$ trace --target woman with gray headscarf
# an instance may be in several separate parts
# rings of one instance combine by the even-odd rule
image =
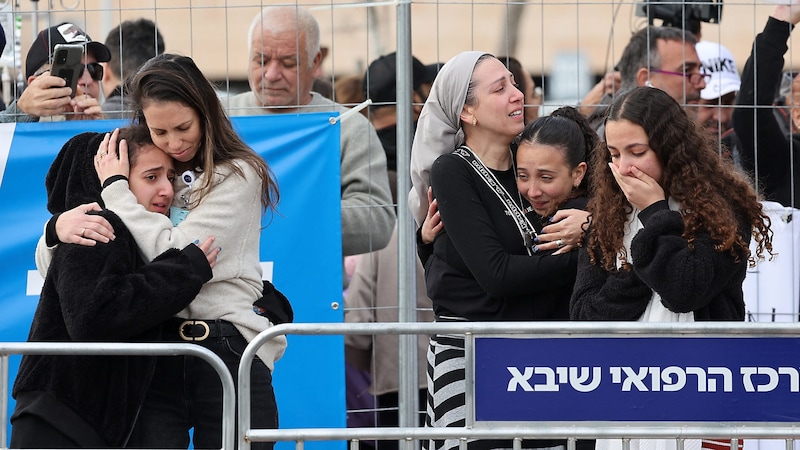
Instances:
[[[523,94],[517,89],[512,75],[500,61],[485,52],[463,52],[446,63],[437,77],[419,120],[412,151],[412,180],[414,187],[410,204],[419,224],[423,222],[427,211],[428,176],[445,228],[435,239],[432,252],[425,262],[426,285],[438,321],[532,321],[568,319],[568,303],[577,264],[577,252],[566,252],[562,249],[533,251],[537,231],[526,216],[531,205],[518,194],[511,144],[523,129]],[[432,426],[465,426],[464,338],[460,335],[436,335],[431,337],[428,353],[429,395],[427,425]],[[469,449],[511,448],[511,441],[469,441]],[[431,449],[446,450],[458,447],[458,439],[426,442]],[[560,446],[564,441],[525,441],[524,448]]]

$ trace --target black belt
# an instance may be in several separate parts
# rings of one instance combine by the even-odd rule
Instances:
[[[172,330],[176,330],[180,338],[186,341],[198,342],[211,338],[237,336],[241,334],[238,330],[231,322],[218,319],[216,320],[202,320],[192,319],[172,318],[167,321],[166,328],[168,332],[172,332]]]

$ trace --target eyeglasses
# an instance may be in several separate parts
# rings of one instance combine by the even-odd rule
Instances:
[[[701,80],[705,82],[709,82],[711,75],[709,74],[698,72],[689,73],[681,72],[668,71],[659,69],[650,69],[651,72],[660,73],[668,75],[672,75],[681,76],[687,78],[688,82],[692,84],[699,84]]]
[[[88,70],[89,74],[92,79],[96,81],[100,81],[103,79],[104,71],[102,64],[96,62],[84,64],[79,77],[83,77],[84,71]],[[37,77],[45,72],[50,70],[50,67],[44,67],[34,73],[34,76]]]
[[[96,62],[92,63],[88,63],[84,66],[84,70],[88,70],[90,76],[93,80],[97,81],[101,81],[103,78],[103,66],[99,63]],[[81,72],[81,76],[83,76],[83,69]]]

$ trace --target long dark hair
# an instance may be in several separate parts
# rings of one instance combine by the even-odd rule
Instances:
[[[262,206],[264,210],[274,209],[279,200],[278,187],[271,170],[264,159],[245,144],[234,129],[219,100],[213,86],[189,57],[171,54],[163,54],[148,61],[137,73],[130,83],[131,98],[135,106],[134,123],[146,127],[146,120],[142,109],[151,102],[177,102],[191,108],[197,113],[202,125],[203,139],[192,164],[207,174],[213,174],[216,164],[227,165],[238,175],[244,177],[243,171],[234,163],[235,159],[244,161],[254,168],[262,180]],[[210,189],[214,176],[205,176],[203,184],[199,187],[198,204]]]

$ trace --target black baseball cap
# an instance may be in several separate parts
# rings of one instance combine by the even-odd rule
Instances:
[[[65,22],[41,31],[36,37],[27,54],[26,61],[26,78],[34,75],[37,70],[45,64],[50,62],[55,45],[60,44],[84,44],[87,50],[95,57],[98,62],[108,62],[111,58],[111,54],[108,48],[102,43],[94,41],[80,28],[76,24]]]
[[[363,80],[363,84],[366,95],[370,99],[375,103],[393,103],[397,101],[396,96],[396,52],[392,52],[377,59],[370,64]],[[432,83],[438,71],[438,66],[434,65],[426,66],[416,58],[412,56],[412,83],[415,90],[419,88],[421,84],[428,83]]]

